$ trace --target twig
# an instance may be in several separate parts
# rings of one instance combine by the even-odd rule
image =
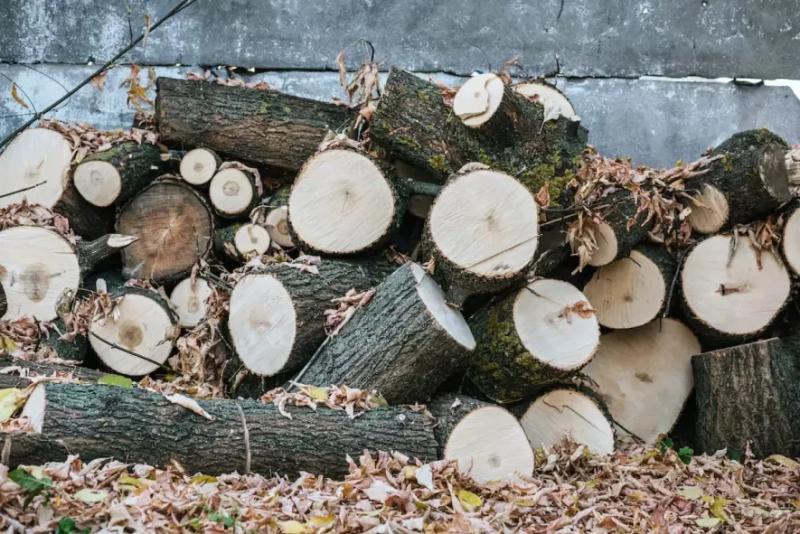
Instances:
[[[171,372],[176,372],[175,370],[161,363],[123,347],[113,342],[107,340],[93,332],[90,331],[89,334],[100,341],[111,347],[111,348],[119,350],[125,353],[138,358],[158,366],[161,369]]]
[[[36,184],[19,189],[13,191],[0,194],[0,198],[4,198],[10,196],[23,192],[36,188],[47,183],[45,180]]]
[[[665,318],[668,316],[671,306],[671,302],[677,282],[681,269],[682,264],[685,257],[688,249],[684,249],[678,257],[677,263],[676,270],[672,278],[664,307],[664,311],[661,317]]]
[[[330,334],[325,340],[318,348],[305,365],[298,373],[295,377],[290,380],[284,387],[287,392],[291,391],[298,383],[301,383],[300,380],[311,365],[316,359],[321,352],[326,346],[334,336]]]

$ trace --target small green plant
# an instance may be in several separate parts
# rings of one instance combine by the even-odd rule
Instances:
[[[18,468],[8,473],[9,478],[20,486],[26,493],[26,498],[22,507],[27,507],[31,500],[53,485],[52,480],[46,477],[37,478],[22,468]]]
[[[691,462],[694,452],[692,448],[685,446],[676,450],[677,455],[682,462],[687,465]],[[660,453],[664,455],[671,449],[675,450],[675,446],[674,442],[671,438],[667,437],[658,442],[657,446]]]
[[[68,517],[63,517],[58,523],[54,534],[87,534],[91,531],[88,528],[84,529],[78,529],[76,523],[72,518]]]

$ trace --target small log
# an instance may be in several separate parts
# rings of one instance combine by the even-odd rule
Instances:
[[[647,244],[640,246],[625,257],[597,269],[584,288],[584,292],[597,314],[597,319],[603,327],[618,329],[634,328],[646,324],[663,312],[677,267],[677,261],[666,249],[660,246]]]
[[[210,202],[219,217],[230,219],[241,219],[246,218],[257,204],[260,197],[261,187],[260,180],[254,172],[245,168],[232,166],[225,167],[225,163],[222,169],[215,174],[210,183],[208,192]]]
[[[213,242],[214,218],[208,204],[200,194],[191,187],[177,180],[165,179],[153,183],[120,208],[115,226],[120,233],[137,237],[137,241],[123,252],[123,273],[127,278],[150,279],[163,283],[185,277],[197,261],[205,257]]]
[[[238,160],[250,162],[285,171],[297,171],[309,157],[313,155],[329,131],[347,131],[355,118],[355,113],[347,107],[306,99],[272,91],[226,86],[209,82],[159,78],[157,82],[156,119],[161,141],[169,145],[202,146]]]
[[[516,418],[504,408],[461,395],[447,394],[439,396],[428,404],[429,411],[436,417],[437,423],[434,429],[439,445],[439,457],[448,460],[456,460],[461,473],[474,479],[479,483],[486,483],[500,480],[515,481],[532,475],[534,467],[534,455],[524,432]]]
[[[287,406],[291,419],[282,415],[275,405],[266,405],[250,400],[198,400],[198,404],[211,416],[210,420],[167,400],[164,396],[137,388],[127,389],[113,386],[60,384],[49,383],[38,386],[23,409],[23,414],[31,417],[35,431],[48,439],[59,440],[69,451],[80,451],[82,461],[90,461],[97,458],[114,458],[121,461],[165,467],[175,460],[189,472],[201,472],[213,475],[230,472],[297,475],[302,471],[333,477],[345,475],[348,471],[346,456],[356,458],[365,451],[395,451],[424,462],[437,459],[437,445],[431,419],[424,414],[400,407],[389,407],[369,410],[351,420],[344,411],[320,407],[315,411],[308,408]],[[25,456],[12,442],[12,455]]]
[[[485,395],[496,402],[505,403],[516,402],[572,375],[589,362],[598,347],[600,335],[597,319],[584,294],[570,284],[559,280],[539,279],[500,301],[483,308],[471,318],[470,325],[476,337],[477,346],[466,376]]]
[[[711,454],[718,450],[727,448],[729,454],[743,458],[748,442],[754,455],[760,459],[774,453],[793,457],[800,457],[800,425],[796,424],[800,416],[800,365],[798,361],[800,346],[796,339],[772,338],[751,343],[696,355],[692,359],[695,380],[698,417],[696,427],[696,437],[699,450]]]
[[[522,427],[531,445],[535,449],[543,447],[550,448],[561,443],[566,439],[586,446],[593,454],[610,454],[614,452],[615,434],[611,422],[607,419],[606,411],[591,394],[571,388],[562,387],[551,390],[532,401],[525,402],[515,407],[514,411],[519,414]]]
[[[553,120],[562,117],[573,122],[579,122],[580,119],[568,97],[555,86],[545,81],[530,81],[516,84],[512,86],[513,90],[530,100],[540,103],[544,109],[544,121]]]
[[[281,247],[286,248],[293,248],[295,245],[291,235],[288,210],[288,202],[291,190],[290,186],[278,189],[270,198],[268,204],[270,209],[267,214],[264,225],[269,233],[270,239]]]
[[[479,164],[470,165],[451,177],[436,199],[429,214],[424,237],[424,248],[435,260],[435,276],[447,288],[447,299],[451,305],[460,307],[469,295],[494,292],[507,287],[522,278],[533,263],[538,241],[538,207],[532,194],[515,179],[505,174],[490,170]]]
[[[9,388],[23,388],[31,383],[31,379],[22,373],[31,373],[35,376],[55,376],[64,377],[69,376],[82,381],[94,383],[105,373],[77,365],[56,364],[47,362],[36,362],[5,356],[0,356],[0,370],[9,370],[0,374],[0,389]],[[8,368],[20,368],[22,371],[12,371]]]
[[[377,163],[369,157],[353,150],[331,149],[322,152],[309,159],[296,177],[288,202],[288,211],[292,240],[304,250],[329,255],[354,255],[367,253],[385,245],[398,224],[403,211],[399,205],[399,200],[391,179]]]
[[[238,264],[243,263],[255,256],[259,256],[267,252],[271,243],[270,234],[265,227],[251,223],[235,224],[217,229],[214,236],[214,251],[218,258],[227,258]]]
[[[609,264],[615,260],[625,257],[645,238],[652,226],[653,222],[645,223],[646,213],[642,212],[637,215],[638,207],[637,200],[630,191],[624,189],[612,193],[600,199],[597,204],[606,207],[598,208],[603,220],[598,222],[594,221],[587,222],[594,234],[597,247],[592,253],[588,261],[589,265],[599,267]]]
[[[46,322],[57,318],[57,307],[65,290],[71,297],[79,287],[84,276],[90,272],[102,261],[131,243],[131,237],[112,234],[90,242],[80,241],[77,246],[72,244],[64,237],[52,230],[31,226],[19,226],[0,231],[0,280],[3,284],[6,300],[6,312],[2,319],[14,320],[26,315]]]
[[[190,184],[196,186],[204,186],[208,184],[216,173],[222,162],[221,158],[212,150],[205,148],[196,148],[185,153],[180,161],[179,170],[181,177]]]
[[[32,204],[40,204],[68,218],[72,229],[84,238],[93,239],[111,231],[113,215],[109,212],[91,205],[83,199],[77,191],[70,177],[73,154],[71,143],[61,134],[53,130],[41,128],[33,128],[24,131],[12,140],[0,156],[0,198],[0,208],[26,200]]]
[[[201,277],[187,277],[179,282],[173,289],[170,295],[170,301],[174,310],[178,316],[178,322],[181,327],[186,328],[193,328],[206,318],[207,312],[207,300],[213,291],[207,280]]]
[[[599,350],[591,362],[583,369],[583,373],[593,382],[593,387],[615,421],[625,433],[631,433],[648,443],[654,443],[660,435],[668,433],[674,426],[693,388],[691,357],[701,351],[700,344],[691,330],[677,320],[665,318],[655,320],[641,327],[625,330],[614,331],[601,336]]]
[[[126,142],[114,146],[107,150],[89,155],[78,164],[73,173],[73,179],[76,189],[87,202],[98,207],[106,207],[125,202],[167,170],[166,162],[161,158],[161,152],[157,146],[145,143]]]
[[[299,265],[283,264],[271,265],[259,272],[246,275],[237,282],[231,294],[228,329],[231,342],[243,366],[254,374],[268,376],[296,370],[303,366],[325,338],[325,310],[336,307],[332,300],[344,296],[349,290],[364,291],[379,284],[394,266],[382,262],[366,261],[355,262],[324,259],[317,268],[318,273],[302,270]]]
[[[745,342],[758,336],[772,324],[788,302],[791,290],[790,276],[785,266],[773,253],[767,250],[757,251],[748,236],[739,236],[735,241],[731,235],[716,235],[701,241],[687,255],[681,273],[682,304],[686,319],[700,338],[707,349]]]
[[[464,367],[468,355],[475,347],[475,342],[468,326],[459,312],[447,306],[440,288],[422,267],[414,263],[407,263],[399,268],[379,285],[374,296],[364,309],[357,312],[336,336],[332,337],[297,378],[298,382],[318,385],[343,384],[367,390],[376,390],[391,403],[426,401],[450,374]]]
[[[713,150],[711,156],[722,156],[712,163],[707,173],[686,182],[687,193],[695,197],[696,201],[689,201],[692,212],[687,219],[695,231],[705,234],[712,234],[736,224],[750,222],[770,213],[791,198],[786,160],[787,144],[780,138],[764,128],[737,133]]]

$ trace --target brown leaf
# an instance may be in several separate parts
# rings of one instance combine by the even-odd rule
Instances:
[[[98,91],[102,92],[104,90],[104,86],[107,77],[108,71],[104,71],[104,72],[92,78],[91,83]]]
[[[31,108],[26,101],[21,98],[18,92],[18,87],[16,83],[12,83],[11,90],[11,96],[18,104],[27,109]]]

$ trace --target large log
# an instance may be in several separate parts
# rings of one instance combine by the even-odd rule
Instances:
[[[598,346],[600,335],[597,319],[584,294],[570,284],[559,280],[539,279],[500,301],[483,308],[471,318],[470,324],[478,343],[467,376],[483,394],[498,402],[505,403],[516,402],[570,376],[589,362]]]
[[[464,367],[476,343],[460,312],[449,307],[440,288],[420,265],[408,263],[398,269],[376,288],[376,293],[365,309],[358,311],[344,328],[325,345],[296,380],[300,382],[324,386],[335,384],[370,390],[375,389],[391,403],[426,401],[450,374]]]
[[[329,131],[347,131],[356,115],[346,107],[306,99],[277,92],[240,87],[234,87],[200,81],[159,78],[157,82],[156,119],[161,141],[168,144],[184,146],[203,146],[236,159],[288,171],[297,171],[308,158],[313,155]]]
[[[379,284],[395,267],[387,262],[366,260],[360,261],[324,260],[316,268],[317,272],[310,272],[298,265],[284,264],[271,265],[258,272],[247,274],[236,283],[231,294],[228,330],[231,342],[243,366],[254,374],[270,376],[300,369],[325,338],[325,310],[336,307],[332,300],[344,296],[349,290],[364,291]]]
[[[713,234],[724,228],[741,223],[747,223],[771,212],[791,198],[786,160],[787,145],[782,139],[766,129],[760,129],[737,133],[713,150],[711,156],[723,156],[712,162],[707,173],[686,181],[687,192],[698,200],[688,202],[693,210],[687,219],[694,230],[704,234]]]
[[[330,476],[342,476],[349,471],[345,456],[358,457],[364,450],[396,451],[425,462],[437,459],[437,444],[433,429],[433,421],[424,414],[401,407],[389,407],[369,410],[351,420],[344,411],[320,407],[315,411],[308,408],[285,407],[292,419],[281,414],[278,407],[249,400],[220,400],[196,401],[213,419],[206,419],[185,408],[171,402],[161,395],[142,390],[98,385],[44,384],[37,387],[23,410],[23,414],[31,417],[35,431],[48,439],[58,440],[70,451],[79,452],[83,460],[88,461],[98,458],[113,458],[126,462],[165,466],[176,460],[188,471],[215,474],[251,471],[267,475],[282,474],[294,476],[303,471]],[[24,455],[23,450],[12,454]]]
[[[128,278],[151,279],[164,283],[182,278],[187,275],[196,262],[207,254],[213,244],[214,218],[208,204],[200,194],[191,187],[177,180],[166,179],[155,181],[119,209],[116,226],[120,233],[137,237],[138,241],[126,249],[122,255],[123,263],[123,274]]]
[[[733,236],[720,234],[701,241],[687,255],[681,272],[682,304],[687,320],[707,349],[740,343],[753,339],[766,330],[775,320],[788,302],[791,289],[790,276],[786,268],[776,255],[768,250],[757,250],[749,237],[740,236],[734,240]]]
[[[31,379],[22,375],[22,373],[29,372],[36,376],[46,376],[71,377],[83,381],[92,383],[105,374],[100,371],[76,365],[56,364],[48,362],[37,362],[5,356],[0,356],[0,370],[18,367],[23,371],[10,371],[0,373],[0,389],[9,388],[23,388],[31,383]]]
[[[696,355],[692,359],[696,388],[697,413],[696,439],[699,450],[710,454],[718,450],[727,448],[729,454],[742,458],[749,441],[753,453],[757,458],[779,453],[793,458],[800,456],[800,361],[800,344],[797,339],[784,339],[773,338]]]

